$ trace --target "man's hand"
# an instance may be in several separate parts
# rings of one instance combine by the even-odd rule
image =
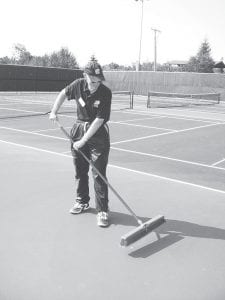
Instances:
[[[58,120],[57,114],[56,114],[53,112],[52,111],[49,115],[49,120],[53,121],[54,122]]]
[[[73,143],[73,148],[77,151],[85,145],[86,141],[87,140],[82,139]]]

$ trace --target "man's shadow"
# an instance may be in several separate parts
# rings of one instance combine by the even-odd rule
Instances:
[[[225,240],[225,229],[224,229],[202,225],[185,221],[177,220],[166,219],[166,222],[152,232],[156,234],[157,240],[128,254],[136,259],[140,257],[145,258],[154,254],[178,242],[186,237],[192,237],[214,239]],[[135,219],[130,215],[123,213],[110,211],[110,220],[112,225],[119,225],[130,226],[134,227],[138,225]],[[142,222],[146,222],[149,218],[142,217],[138,217]]]

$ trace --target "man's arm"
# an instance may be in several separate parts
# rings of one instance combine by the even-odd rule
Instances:
[[[63,103],[66,99],[67,97],[65,93],[65,89],[63,89],[58,95],[55,101],[50,114],[49,117],[49,119],[53,121],[57,119],[57,113]]]
[[[74,149],[78,149],[84,146],[87,141],[94,135],[103,124],[104,123],[104,119],[100,118],[95,118],[95,119],[92,123],[90,127],[89,127],[87,131],[81,139],[73,144]]]

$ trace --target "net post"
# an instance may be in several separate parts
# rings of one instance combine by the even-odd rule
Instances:
[[[132,91],[131,94],[131,103],[130,108],[133,109],[134,103],[134,91]]]
[[[147,97],[147,108],[151,108],[150,101],[150,92],[148,92]]]
[[[133,92],[129,91],[130,103],[130,108],[129,106],[130,110],[132,106],[132,93]]]
[[[217,103],[219,104],[221,99],[221,95],[222,94],[218,93],[218,102]]]

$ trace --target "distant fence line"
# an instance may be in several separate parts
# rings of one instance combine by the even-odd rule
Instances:
[[[188,94],[207,93],[221,93],[221,100],[225,101],[225,74],[207,73],[200,73],[178,72],[161,72],[143,71],[139,72],[131,71],[108,71],[104,73],[107,81],[107,85],[111,87],[113,91],[114,90],[127,90],[134,91],[135,94],[142,95],[147,95],[149,91],[159,92],[174,93],[184,93]]]
[[[49,68],[45,67],[22,66],[20,65],[0,65],[0,91],[59,91],[74,80],[83,76],[83,71],[78,69]]]
[[[105,71],[106,84],[114,91],[132,91],[136,94],[141,95],[147,95],[149,91],[173,93],[221,93],[221,100],[225,100],[225,74],[211,73],[168,72],[161,72],[143,71],[139,72],[133,71]],[[72,69],[54,68],[27,66],[14,65],[0,65],[0,91],[59,91],[74,80],[83,76],[83,71],[79,69]]]

